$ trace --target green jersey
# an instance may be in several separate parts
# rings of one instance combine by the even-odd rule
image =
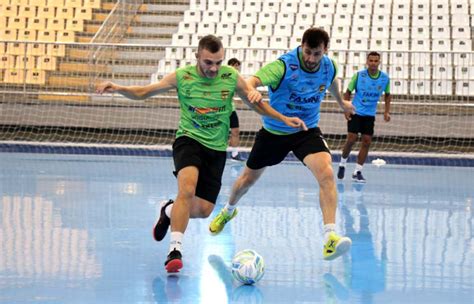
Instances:
[[[232,99],[234,95],[237,83],[238,74],[235,69],[225,66],[221,67],[216,77],[212,79],[207,78],[199,75],[196,65],[189,65],[185,67],[177,69],[176,73],[178,96],[181,112],[178,130],[175,137],[187,136],[196,140],[203,145],[208,148],[219,151],[225,151],[227,147],[230,126],[230,122],[229,118],[232,111]]]

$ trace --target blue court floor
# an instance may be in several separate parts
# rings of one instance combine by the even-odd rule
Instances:
[[[184,268],[179,276],[167,276],[163,266],[168,247],[168,237],[159,244],[152,239],[151,229],[157,217],[159,201],[175,196],[176,186],[171,158],[162,157],[101,156],[0,153],[0,303],[312,303],[474,303],[474,251],[473,224],[474,168],[387,165],[379,168],[368,164],[364,170],[368,183],[364,186],[354,184],[348,179],[338,184],[339,204],[337,225],[339,231],[352,238],[354,247],[348,255],[331,262],[322,260],[322,225],[317,185],[307,169],[295,161],[267,169],[262,178],[240,202],[239,214],[218,237],[209,235],[207,229],[210,219],[191,220],[185,236],[183,256]],[[245,248],[254,249],[262,255],[266,264],[266,272],[262,280],[254,286],[240,286],[232,281],[228,266],[234,253]],[[242,165],[229,162],[224,173],[223,186],[216,211],[226,202],[232,183],[242,169]]]

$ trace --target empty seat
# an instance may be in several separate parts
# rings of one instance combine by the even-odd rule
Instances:
[[[390,65],[394,65],[393,66],[397,65],[408,66],[409,64],[409,54],[406,52],[392,52],[388,55],[389,57]]]
[[[455,51],[465,51],[469,52],[472,51],[472,40],[470,39],[453,39],[452,42],[452,50]]]
[[[389,48],[389,40],[386,38],[372,38],[370,41],[370,48],[374,50],[388,50]]]
[[[46,54],[50,56],[59,57],[64,57],[65,55],[65,45],[63,44],[48,44],[46,47]]]
[[[215,33],[216,31],[216,23],[212,22],[202,22],[198,24],[198,25],[196,33],[199,34],[203,35],[207,35],[211,33]]]
[[[74,18],[76,19],[87,20],[91,20],[92,18],[92,9],[90,8],[75,8],[74,13]]]
[[[450,11],[452,15],[458,14],[462,14],[468,12],[468,2],[464,0],[451,0],[450,3]]]
[[[391,82],[391,94],[405,95],[408,94],[408,82],[407,80],[397,79],[392,79]]]
[[[456,86],[455,93],[457,96],[474,96],[474,81],[472,80],[457,80],[456,82]]]
[[[411,37],[412,41],[416,40],[417,39],[429,39],[430,35],[429,29],[430,28],[417,26],[418,27],[412,27],[411,30]]]
[[[343,65],[345,64],[346,60],[346,53],[345,51],[331,50],[329,52],[329,57],[334,59],[338,64]]]
[[[299,2],[299,11],[300,13],[304,13],[308,12],[308,13],[317,11],[317,5],[318,5],[317,1],[311,0],[303,0]]]
[[[20,69],[10,69],[5,71],[4,81],[5,83],[20,84],[24,83],[25,75],[24,70]]]
[[[374,38],[385,38],[389,37],[389,27],[385,26],[373,26],[371,32],[371,37]]]
[[[178,26],[178,33],[183,34],[195,34],[197,29],[197,23],[193,22],[185,22],[181,21]]]
[[[261,12],[262,10],[262,2],[261,0],[257,1],[253,0],[246,0],[244,3],[244,11],[247,12]]]
[[[233,11],[227,11],[225,12],[221,12],[221,18],[222,22],[233,23],[238,23],[239,21],[239,12]]]
[[[433,51],[442,52],[447,52],[451,51],[451,41],[448,39],[433,39],[432,42],[432,49]]]
[[[461,14],[455,14],[451,16],[451,25],[454,26],[464,27],[469,28],[470,26],[470,17],[468,13],[466,12],[465,12]]]
[[[343,26],[351,26],[352,22],[352,20],[351,15],[342,14],[336,13],[338,14],[334,14],[333,18],[335,24]]]
[[[64,7],[62,8],[57,8],[56,14],[55,17],[61,19],[72,19],[74,15],[74,8],[70,7]],[[78,10],[80,9],[78,8],[77,8]]]
[[[314,26],[320,26],[329,25],[329,26],[333,25],[333,15],[331,14],[322,13],[318,12],[315,16],[314,22]]]
[[[408,39],[409,37],[409,27],[405,26],[392,26],[391,29],[391,38],[393,39],[397,38]]]
[[[27,18],[23,17],[12,17],[10,18],[9,19],[9,24],[8,28],[11,29],[25,29],[27,25]]]
[[[32,18],[36,16],[36,8],[31,6],[20,6],[19,9],[18,15],[23,17]]]
[[[364,38],[351,38],[349,43],[350,45],[350,49],[353,50],[367,50],[369,47],[368,43],[368,39]]]
[[[370,34],[369,27],[365,26],[352,26],[351,35],[351,37],[356,38],[366,38],[370,36]]]
[[[39,18],[54,18],[55,16],[55,8],[53,7],[38,7],[37,16]],[[91,19],[90,17],[89,19]]]
[[[413,51],[429,51],[430,49],[430,44],[429,40],[423,39],[413,39],[411,43],[411,48],[409,48]]]
[[[356,73],[362,69],[364,68],[364,64],[360,63],[358,64],[354,63],[350,64],[349,63],[345,66],[344,77],[345,78],[350,78]]]
[[[238,23],[251,24],[257,24],[258,22],[258,13],[256,12],[242,12],[240,15],[240,22]]]
[[[435,39],[450,39],[451,37],[450,29],[452,29],[448,26],[433,26],[431,30],[432,30],[432,38]]]
[[[297,37],[301,38],[302,37],[304,33],[308,28],[306,25],[300,24],[295,24],[293,27],[293,31],[291,37]]]
[[[83,5],[82,0],[64,0],[64,6],[68,7],[72,7],[77,8],[83,7]],[[86,2],[90,3],[90,1],[85,0],[84,6],[85,6]],[[98,6],[97,8],[99,8]]]
[[[280,12],[280,5],[281,3],[273,1],[264,1],[262,4],[262,12],[267,12],[265,13],[271,12],[276,13]]]
[[[94,8],[98,9],[101,8],[101,0],[83,0],[84,2],[84,7],[89,8]],[[76,7],[82,7],[81,4],[81,0],[76,0],[78,2],[77,6],[73,6]],[[66,0],[66,7],[67,5],[67,1],[69,0]],[[75,0],[70,0],[70,1],[74,1]]]
[[[66,29],[67,31],[82,32],[84,29],[84,21],[80,19],[67,19],[66,22]]]
[[[233,35],[235,32],[235,27],[233,23],[222,23],[222,22],[216,24],[216,35]]]
[[[25,55],[26,53],[26,47],[25,43],[14,42],[12,43],[7,43],[7,48],[6,52],[7,54],[16,55]]]
[[[452,65],[453,61],[452,60],[452,54],[448,54],[444,52],[439,52],[441,53],[433,53],[432,56],[432,62],[433,66],[445,66]]]
[[[336,4],[336,7],[335,12],[339,13],[337,14],[341,14],[352,15],[354,12],[354,2],[356,1],[343,1],[339,0]]]
[[[239,35],[235,35],[232,37],[230,37],[230,41],[229,46],[235,48],[245,48],[249,47],[250,38],[249,36]]]
[[[295,22],[295,14],[293,13],[288,13],[284,12],[286,13],[278,13],[277,16],[277,22],[275,22],[279,25],[293,25]]]
[[[307,28],[308,28],[313,25],[315,16],[315,14],[311,12],[304,12],[304,11],[297,14],[296,13],[295,20],[295,25],[303,25]]]
[[[28,70],[26,74],[26,83],[29,84],[41,85],[45,84],[46,80],[46,75],[45,71],[43,71],[34,69],[32,70]]]
[[[175,71],[177,67],[176,60],[160,60],[159,64],[158,65],[157,74],[160,75],[166,75]]]
[[[273,34],[273,25],[269,24],[259,24],[255,25],[255,35],[264,36],[272,36]]]
[[[346,38],[332,38],[330,44],[331,42],[331,50],[346,51],[348,48],[348,39]]]
[[[239,23],[240,24],[236,24],[235,32],[239,35],[243,35],[252,36],[254,33],[253,24]]]
[[[277,36],[285,36],[290,37],[292,34],[292,26],[287,24],[281,24],[279,23],[274,26],[274,35]]]
[[[449,2],[444,0],[433,0],[435,1],[431,1],[431,13],[434,14],[438,14],[442,15],[443,14],[447,14],[449,11]]]
[[[50,56],[41,56],[37,58],[37,69],[42,70],[47,70],[52,71],[56,69],[56,57]]]
[[[442,80],[451,80],[453,75],[453,70],[452,66],[433,66],[433,79]]]
[[[289,41],[288,37],[282,36],[273,36],[271,40],[270,41],[270,47],[272,48],[281,49],[285,49],[285,50],[289,49]]]
[[[453,84],[451,80],[433,80],[431,83],[432,88],[434,96],[435,95],[452,95],[453,93]]]
[[[232,12],[243,12],[244,10],[244,5],[242,0],[231,0],[226,2],[226,10]],[[207,1],[202,1],[205,2]]]
[[[318,10],[317,8],[318,13],[329,14],[334,14],[336,11],[335,6],[336,8],[336,4],[335,2],[325,1],[320,1],[318,5]]]
[[[399,0],[394,0],[392,6],[392,10],[398,14],[402,14],[408,16],[410,15],[410,3],[409,1]]]
[[[431,64],[431,57],[429,53],[423,52],[414,52],[410,53],[410,58],[412,66],[420,65],[421,64],[425,66],[430,66]]]
[[[379,14],[390,15],[391,11],[391,2],[389,1],[382,0],[380,1],[374,1],[374,6],[373,4],[374,10],[374,14]]]
[[[281,12],[290,13],[296,14],[298,11],[298,2],[294,1],[284,1],[281,3],[280,10]]]
[[[58,31],[57,34],[56,41],[59,42],[75,42],[75,35],[73,31]]]
[[[410,81],[410,94],[417,95],[428,95],[430,94],[430,90],[431,82],[428,80],[423,80],[419,79],[421,80],[414,80]]]
[[[17,40],[17,34],[18,30],[14,29],[1,29],[0,32],[0,40],[6,40],[13,41]]]
[[[430,25],[430,16],[428,15],[412,15],[412,27],[429,27]]]
[[[431,26],[434,27],[449,27],[449,15],[431,15]]]
[[[366,61],[367,52],[361,51],[352,51],[348,53],[347,64],[354,65],[359,65],[357,66],[363,65],[367,62]]]
[[[18,34],[17,36],[19,41],[34,41],[36,40],[37,32],[36,30],[22,29],[24,30],[18,30]]]
[[[372,14],[372,1],[363,2],[357,1],[355,4],[354,9],[354,13],[357,14],[365,14],[369,15]]]
[[[290,36],[289,48],[291,49],[300,46],[302,43],[302,36]]]
[[[408,15],[401,14],[397,11],[395,9],[396,13],[392,14],[391,17],[391,22],[392,26],[404,26],[408,27],[410,25],[409,23],[409,19]],[[386,26],[388,23],[384,25]]]
[[[420,63],[416,63],[418,64],[412,66],[410,72],[410,77],[413,79],[430,79],[431,77],[431,70],[429,66],[430,65],[425,65]]]
[[[63,31],[65,28],[65,20],[63,19],[59,19],[56,18],[52,19],[48,19],[47,24],[47,29],[57,31]]]
[[[392,79],[408,79],[409,75],[409,69],[408,65],[390,64],[388,67],[388,73]]]
[[[352,26],[355,27],[369,27],[367,26],[370,22],[370,15],[364,14],[354,14],[352,17]]]
[[[388,29],[390,22],[390,15],[380,15],[374,14],[372,17],[372,26],[375,27],[387,27]]]
[[[184,49],[179,47],[167,47],[165,50],[165,59],[183,59],[184,57]]]
[[[409,48],[408,39],[395,38],[397,39],[392,39],[390,42],[390,48],[394,50],[409,50]]]
[[[252,62],[264,62],[265,58],[265,50],[249,49],[245,51],[245,61]],[[251,39],[251,47],[258,47],[253,44]],[[261,37],[259,38],[268,39],[268,37],[267,37]],[[264,42],[259,42],[260,45],[264,44]],[[268,46],[268,42],[267,40],[267,44]],[[254,38],[256,37],[251,37]]]
[[[15,66],[15,56],[13,55],[4,54],[0,56],[0,69],[13,69]]]
[[[208,6],[207,11],[218,12],[225,11],[226,1],[218,0],[210,0],[206,2],[208,2]],[[219,22],[217,21],[211,21],[214,22]],[[207,19],[202,19],[205,20]]]
[[[255,74],[261,67],[261,63],[259,62],[244,62],[241,67],[241,74],[245,76],[250,76]]]
[[[273,12],[263,11],[258,14],[258,22],[261,24],[275,24],[276,22],[276,12]]]
[[[332,38],[349,38],[350,34],[350,27],[348,26],[334,26],[332,29]]]
[[[458,79],[474,80],[474,66],[456,66],[455,69],[455,78]]]
[[[415,15],[427,15],[429,12],[430,8],[430,4],[429,0],[414,0],[412,4],[412,14]]]
[[[30,43],[28,44],[27,45],[27,53],[28,55],[37,56],[46,55],[46,46],[45,44],[35,43]]]
[[[452,26],[452,38],[455,39],[470,39],[471,37],[471,28],[467,26]]]
[[[191,42],[190,34],[176,33],[172,35],[172,45],[177,46],[189,46]]]
[[[218,11],[204,11],[202,14],[202,22],[211,23],[211,22],[216,23],[220,22],[220,12]],[[227,22],[226,20],[225,22]]]
[[[188,10],[184,12],[184,16],[183,21],[186,22],[197,22],[197,23],[201,21],[201,11],[195,10]]]
[[[17,17],[18,15],[18,6],[14,5],[6,5],[2,7],[2,15],[8,17]]]

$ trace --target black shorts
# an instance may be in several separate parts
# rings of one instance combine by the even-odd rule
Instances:
[[[236,111],[233,111],[230,116],[230,126],[231,130],[233,128],[239,128],[239,121],[238,116]]]
[[[374,129],[375,117],[373,116],[362,116],[355,114],[351,116],[351,120],[348,121],[347,126],[348,132],[357,134],[360,133],[364,135],[368,135],[372,136],[374,133]]]
[[[251,169],[255,170],[274,165],[282,162],[291,150],[302,163],[307,155],[320,152],[325,152],[330,153],[330,151],[319,128],[312,128],[306,131],[299,131],[299,132],[287,135],[275,135],[263,128],[257,133],[256,138],[247,162],[247,166]]]
[[[189,166],[196,166],[199,170],[199,176],[196,188],[196,196],[215,204],[218,195],[221,187],[221,182],[226,160],[226,152],[213,150],[204,146],[197,141],[187,136],[181,136],[174,141],[173,148],[173,155],[175,170],[174,175],[177,176],[177,173],[182,169]]]

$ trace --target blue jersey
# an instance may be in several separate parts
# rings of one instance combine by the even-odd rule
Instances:
[[[279,58],[285,65],[285,73],[279,84],[275,89],[269,86],[270,105],[277,111],[289,117],[298,117],[303,120],[308,128],[312,128],[317,127],[320,117],[320,105],[328,88],[332,83],[336,75],[336,69],[335,65],[331,59],[324,55],[321,60],[319,69],[314,72],[308,72],[301,67],[299,57],[300,47],[299,47],[283,55]],[[263,125],[267,129],[285,133],[293,133],[299,130],[288,126],[282,122],[266,116],[263,116]]]
[[[358,72],[355,87],[356,92],[352,101],[356,111],[356,114],[362,116],[375,116],[376,114],[377,103],[379,102],[380,98],[384,91],[388,92],[389,84],[389,77],[385,72],[380,71],[378,77],[374,78],[370,77],[367,69]],[[349,87],[348,91],[352,91]]]

